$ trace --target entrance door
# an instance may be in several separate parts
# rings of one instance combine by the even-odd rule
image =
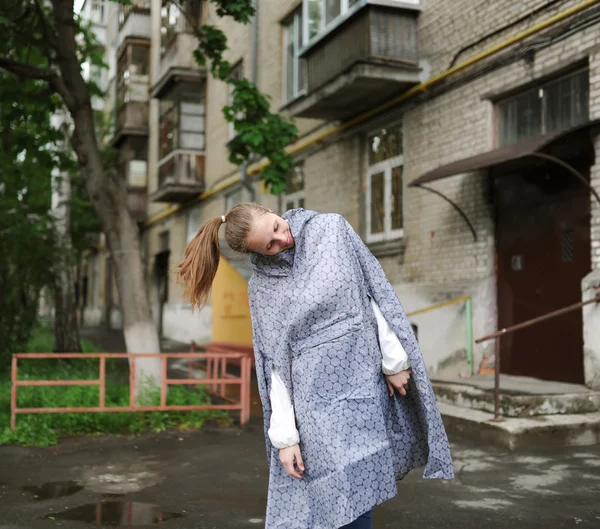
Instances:
[[[590,195],[586,187],[563,168],[556,166],[535,169],[526,174],[498,177],[495,182],[495,192],[497,212],[496,234],[498,266],[498,315],[500,328],[508,327],[581,301],[581,280],[590,270]],[[506,335],[501,340],[501,369],[503,373],[583,384],[583,326],[581,309],[572,312]]]

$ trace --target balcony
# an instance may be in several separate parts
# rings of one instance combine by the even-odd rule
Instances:
[[[127,38],[119,51],[119,57],[117,67],[116,88],[117,112],[115,134],[113,140],[113,146],[117,146],[128,136],[148,136],[149,98],[149,54],[150,48],[148,40]]]
[[[147,187],[140,187],[128,186],[127,191],[127,202],[128,208],[133,218],[138,222],[144,222],[147,218],[147,212],[148,198]]]
[[[417,32],[418,9],[406,7],[393,7],[370,3],[360,5],[354,9],[335,27],[300,50],[299,54],[304,63],[306,78],[305,93],[283,107],[296,117],[336,120],[343,120],[368,110],[419,83],[419,63]]]
[[[149,106],[147,102],[135,101],[131,101],[122,104],[118,110],[117,114],[115,134],[113,138],[113,146],[119,146],[126,136],[148,136],[148,126]]]
[[[151,201],[158,202],[183,203],[194,198],[205,190],[204,169],[204,155],[197,153],[188,153],[176,151],[166,157],[159,167],[158,184],[158,188],[151,196]]]
[[[149,40],[151,37],[151,0],[133,0],[131,5],[123,5],[119,6],[119,24],[118,45],[120,48],[128,37],[144,38]]]

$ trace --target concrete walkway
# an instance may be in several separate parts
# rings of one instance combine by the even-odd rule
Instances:
[[[128,518],[139,527],[159,527],[183,529],[223,529],[263,527],[267,488],[267,468],[261,424],[255,423],[244,429],[207,429],[196,432],[169,432],[132,439],[114,437],[74,438],[63,440],[60,445],[45,450],[0,445],[0,529],[86,528],[101,516],[104,526],[127,525]],[[522,529],[600,527],[600,448],[594,447],[533,454],[510,454],[497,449],[454,441],[453,446],[457,478],[451,481],[423,480],[418,470],[399,483],[399,496],[376,509],[374,528],[465,529],[484,529],[517,528]],[[152,523],[158,516],[164,518],[180,516],[156,525]],[[87,518],[87,523],[63,518]],[[61,482],[60,486],[42,486],[52,482]],[[44,499],[62,492],[65,496]]]

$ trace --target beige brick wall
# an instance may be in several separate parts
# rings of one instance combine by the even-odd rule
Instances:
[[[431,66],[434,75],[448,68],[455,53],[463,47],[490,33],[495,31],[546,4],[548,0],[511,0],[499,2],[498,0],[455,0],[451,2],[444,0],[426,0],[424,9],[419,20],[419,42],[421,58],[427,61]],[[482,51],[505,40],[509,37],[551,17],[556,14],[581,3],[581,0],[565,0],[558,2],[536,15],[472,48],[460,56],[459,62],[470,58]]]
[[[474,295],[476,336],[495,329],[495,250],[493,212],[488,197],[489,183],[485,174],[468,174],[454,177],[431,184],[461,206],[475,227],[476,241],[457,212],[441,199],[423,190],[406,188],[404,195],[405,228],[404,249],[400,255],[381,258],[382,266],[400,294],[407,310],[464,294]],[[495,146],[494,109],[489,97],[502,95],[589,57],[590,77],[590,111],[592,119],[600,116],[600,25],[595,25],[536,51],[533,63],[520,59],[438,94],[431,94],[424,100],[412,103],[403,116],[405,143],[405,184],[439,165],[487,151]],[[419,22],[420,53],[425,73],[437,74],[446,69],[455,53],[462,47],[545,3],[541,0],[506,1],[501,3],[491,0],[427,0]],[[366,129],[358,133],[298,155],[305,163],[307,208],[323,211],[341,212],[359,232],[363,224],[365,172]],[[272,107],[277,110],[282,104],[283,51],[281,22],[299,4],[299,0],[261,0],[259,18],[258,67],[258,87],[272,97]],[[220,110],[229,98],[226,85],[209,78],[207,88],[207,179],[210,187],[237,170],[227,160],[228,128]],[[424,330],[437,326],[445,330],[434,337],[421,335],[430,368],[443,370],[449,357],[462,347],[464,314],[460,306],[430,319],[418,319]],[[230,50],[227,57],[233,64],[243,57],[246,76],[250,75],[250,26],[241,26],[229,20],[219,20],[213,12],[207,21],[218,24],[228,35]],[[567,8],[579,4],[580,0],[558,1],[551,7],[515,27],[504,31],[460,56],[460,62]],[[600,268],[600,208],[593,200],[592,213],[593,265]],[[202,220],[222,214],[226,205],[223,193],[202,202]],[[147,232],[150,242],[165,225],[180,230],[185,238],[185,213]],[[298,120],[299,129],[304,133],[320,123],[313,120]],[[600,191],[600,163],[592,168],[592,184]],[[182,256],[183,246],[180,241],[171,247],[173,263]],[[275,198],[258,196],[276,210]],[[175,304],[179,292],[173,286],[171,301]],[[463,73],[451,78],[460,81]]]
[[[596,48],[590,56],[590,119],[600,119],[600,49]],[[595,197],[591,196],[591,241],[592,264],[594,268],[600,270],[600,205]],[[600,134],[595,138],[595,149],[596,157],[595,164],[591,169],[591,185],[600,196]]]
[[[261,0],[259,4],[258,24],[257,65],[257,86],[266,95],[270,97],[272,111],[277,112],[283,104],[283,37],[282,22],[301,3],[297,0]],[[207,156],[207,185],[210,187],[229,175],[237,173],[237,167],[229,163],[227,144],[229,140],[228,125],[222,114],[222,107],[228,104],[229,90],[226,84],[209,77],[207,84],[207,146],[211,156]],[[229,19],[220,19],[216,14],[214,7],[210,8],[207,22],[221,28],[228,37],[228,51],[225,58],[234,64],[243,59],[245,76],[250,80],[251,74],[251,25],[240,25]],[[314,128],[319,122],[315,120],[300,119],[295,121],[301,135]]]

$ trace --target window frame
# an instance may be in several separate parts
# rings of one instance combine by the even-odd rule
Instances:
[[[286,103],[292,101],[305,93],[305,82],[306,76],[304,71],[305,65],[300,53],[304,43],[304,24],[303,19],[304,3],[301,3],[282,24],[283,28],[283,48],[284,52],[283,57],[283,99]],[[289,94],[288,77],[288,71],[289,63],[288,50],[290,35],[290,25],[294,27],[293,43],[294,55],[293,88],[291,94]]]
[[[117,60],[116,92],[117,106],[118,110],[130,102],[129,88],[133,78],[134,83],[137,77],[148,77],[150,65],[150,45],[147,41],[132,41],[126,42],[125,47],[122,51]],[[145,62],[134,61],[134,49],[144,49],[145,55]],[[133,74],[131,71],[133,66],[142,64],[142,70]]]
[[[403,227],[399,229],[392,229],[392,213],[391,209],[393,196],[392,195],[392,170],[399,167],[404,169],[404,153],[377,163],[368,167],[366,179],[366,239],[368,243],[371,243],[403,238],[404,234],[404,215],[403,216]],[[371,182],[372,175],[384,173],[384,191],[383,195],[384,217],[384,230],[380,233],[372,233],[371,214],[372,199]],[[402,193],[402,210],[404,214],[404,194]],[[404,177],[402,177],[401,187],[404,188]]]
[[[160,56],[163,57],[171,48],[178,35],[181,31],[182,19],[183,15],[179,7],[175,3],[170,0],[162,0],[161,6],[160,45]],[[165,24],[164,21],[169,19],[169,9],[174,8],[178,14],[176,19],[173,24],[169,23]],[[163,27],[166,30],[164,36],[162,31]],[[164,13],[163,10],[167,10]]]
[[[306,176],[304,168],[305,167],[304,160],[296,163],[290,168],[290,172],[288,174],[288,186],[285,193],[283,194],[282,199],[283,206],[284,211],[301,207],[301,208],[305,208],[306,200]],[[302,173],[302,188],[292,192],[288,192],[289,188],[289,180],[292,176],[292,171],[296,170],[296,168],[300,168]],[[288,207],[289,202],[293,202],[293,208]],[[303,203],[300,205],[300,200]]]
[[[204,153],[206,146],[206,107],[204,97],[196,99],[189,97],[175,97],[171,99],[167,98],[161,100],[160,103],[170,103],[167,108],[166,104],[164,109],[159,109],[159,166],[166,162],[169,157],[175,153],[180,151],[188,153]],[[171,148],[167,151],[163,151],[163,120],[165,116],[172,112],[176,113],[172,130],[176,132],[176,138],[171,141]],[[182,129],[182,115],[201,117],[203,121],[203,130],[199,131],[188,129]],[[202,135],[202,146],[197,148],[184,146],[182,144],[182,137],[184,133]],[[184,114],[182,110],[182,105],[187,104],[203,105],[203,113],[197,114],[192,114],[188,112]]]
[[[495,123],[495,143],[498,148],[507,147],[528,139],[541,136],[553,132],[557,132],[565,129],[558,129],[549,131],[548,126],[549,117],[548,114],[548,89],[560,83],[574,78],[585,73],[587,74],[587,120],[590,120],[590,73],[588,65],[574,69],[561,75],[539,81],[535,85],[529,86],[514,93],[509,96],[497,99],[494,103]],[[504,143],[503,138],[508,134],[503,134],[504,123],[502,118],[504,105],[509,104],[536,92],[538,93],[539,100],[539,116],[536,116],[539,122],[539,133],[534,135],[519,137],[513,141]]]
[[[196,206],[189,209],[187,213],[186,220],[186,247],[192,241],[197,234],[199,230],[201,225],[202,215],[202,210],[201,206]]]
[[[303,50],[317,41],[350,16],[370,3],[377,3],[367,0],[340,0],[340,13],[336,16],[326,23],[326,4],[327,0],[302,0],[303,17],[302,18],[302,36]],[[318,2],[320,6],[320,11],[321,15],[318,29],[314,35],[310,36],[309,29],[309,13],[310,15],[309,2]],[[402,6],[407,8],[420,9],[421,5],[421,0],[395,0]]]

